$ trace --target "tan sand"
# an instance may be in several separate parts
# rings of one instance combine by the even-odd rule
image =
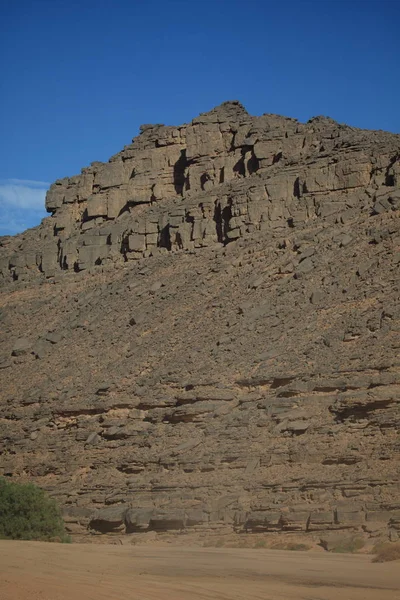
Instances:
[[[0,600],[226,600],[400,600],[400,563],[373,564],[367,555],[335,555],[324,553],[238,549],[173,548],[76,544],[68,545],[27,542],[0,541]]]

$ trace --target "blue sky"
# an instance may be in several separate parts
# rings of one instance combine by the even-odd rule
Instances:
[[[251,0],[247,3],[242,0],[121,0],[3,0],[0,4],[0,54],[2,66],[0,77],[0,235],[16,232],[37,224],[45,214],[43,206],[45,189],[54,179],[79,173],[81,168],[96,160],[106,160],[136,136],[140,123],[180,124],[228,99],[239,99],[252,114],[278,113],[305,121],[320,113],[354,126],[400,132],[399,94],[400,90],[400,2],[396,0]]]

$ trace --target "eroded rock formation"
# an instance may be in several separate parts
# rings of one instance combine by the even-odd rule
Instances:
[[[0,475],[34,479],[61,500],[71,531],[121,532],[156,531],[295,531],[309,533],[343,530],[396,539],[400,528],[399,425],[400,377],[399,340],[400,137],[390,133],[358,130],[319,116],[304,124],[277,115],[250,116],[238,102],[228,102],[180,127],[145,125],[131,144],[105,164],[96,162],[76,176],[54,182],[45,201],[50,215],[39,227],[0,241],[1,327]]]

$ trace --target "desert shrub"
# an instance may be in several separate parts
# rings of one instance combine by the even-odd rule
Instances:
[[[70,541],[69,536],[66,535],[60,510],[55,501],[47,496],[43,490],[32,484],[19,484],[0,477],[0,538],[7,539],[58,541],[66,542]]]
[[[372,562],[387,562],[391,561],[400,560],[400,543],[394,543],[389,542],[383,543],[377,545],[373,548],[373,552],[375,555]]]
[[[203,547],[206,548],[219,548],[224,547],[224,540],[221,538],[214,539],[216,538],[210,538],[205,541],[204,540]]]
[[[365,544],[365,542],[362,538],[358,537],[348,538],[338,543],[332,547],[331,551],[335,553],[355,553],[363,548]]]
[[[306,551],[310,550],[311,547],[308,545],[303,543],[291,542],[277,542],[270,547],[273,549],[285,550],[296,551]]]

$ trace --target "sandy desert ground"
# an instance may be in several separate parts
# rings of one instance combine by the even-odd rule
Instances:
[[[400,600],[400,563],[372,564],[370,555],[339,555],[282,551],[238,549],[170,548],[75,544],[69,545],[23,542],[0,541],[0,600],[146,600],[354,600]]]

